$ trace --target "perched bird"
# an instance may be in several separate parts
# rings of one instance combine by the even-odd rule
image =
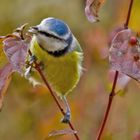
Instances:
[[[42,70],[47,80],[52,88],[56,93],[64,102],[66,106],[66,112],[64,117],[61,122],[68,123],[70,120],[70,115],[71,117],[70,109],[68,103],[66,99],[66,95],[72,91],[73,89],[77,84],[81,76],[82,68],[83,52],[77,40],[72,33],[68,25],[61,20],[54,18],[49,18],[43,19],[39,25],[31,27],[29,31],[33,34],[33,35],[30,46],[30,50],[31,52],[35,57],[42,65]],[[35,71],[30,71],[30,77],[29,79],[36,82],[41,83],[41,79],[40,79],[39,75],[37,75]]]

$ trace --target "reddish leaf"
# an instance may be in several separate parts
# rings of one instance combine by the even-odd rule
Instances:
[[[5,36],[0,36],[0,46],[3,46],[0,49],[0,107],[1,109],[2,105],[4,94],[6,91],[11,80],[11,76],[14,71],[16,71],[20,73],[22,73],[22,69],[25,64],[25,61],[28,48],[28,45],[27,40],[29,43],[29,39],[27,38],[26,37],[26,41],[21,39],[25,38],[23,36],[23,31],[26,26],[26,24],[25,24],[19,28],[18,28],[15,30],[17,31],[12,34]],[[7,58],[5,56],[6,54]],[[9,61],[9,63],[6,62]],[[8,61],[7,59],[8,57]]]
[[[6,64],[8,65],[4,65],[6,66],[1,69],[0,70],[0,110],[2,106],[4,93],[5,93],[11,80],[11,75],[13,72],[13,70],[10,64]]]
[[[118,79],[117,82],[116,86],[117,84],[116,88],[116,92],[124,91],[126,88],[128,84],[131,79],[131,78],[124,74],[120,72],[119,73]],[[114,79],[114,76],[116,71],[111,69],[109,71],[109,78],[111,82],[112,83]]]
[[[111,66],[114,70],[117,70],[131,77],[132,78],[137,80],[140,81],[140,46],[138,41],[137,38],[133,32],[129,29],[125,29],[117,33],[113,40],[112,41],[110,50],[109,55],[109,59]],[[131,41],[132,37],[135,37],[137,41],[134,45]]]
[[[23,66],[25,65],[25,61],[27,53],[28,47],[28,43],[25,43],[27,42],[18,37],[10,37],[8,38],[7,38],[3,41],[4,45],[4,49],[5,53],[8,58],[10,63],[15,71],[18,71],[16,72],[22,73]]]
[[[116,35],[117,33],[125,29],[123,28],[125,27],[118,27],[116,28],[110,33],[108,41],[109,46],[110,46],[113,39]]]
[[[54,130],[51,132],[49,134],[48,138],[46,138],[46,140],[50,138],[51,137],[55,136],[68,135],[76,134],[77,132],[70,129],[66,129],[62,130]]]
[[[140,140],[140,132],[136,132],[134,135],[134,136],[133,140]]]
[[[7,36],[0,36],[0,69],[4,67],[8,62],[8,60],[4,52],[3,47],[4,49],[3,45],[3,41],[8,37],[9,37],[9,35]]]
[[[0,42],[0,68],[1,68],[6,65],[8,61],[3,49],[3,47],[1,41]]]
[[[87,17],[90,22],[95,22],[99,21],[98,13],[100,8],[103,4],[105,0],[86,0],[86,2],[85,13]]]

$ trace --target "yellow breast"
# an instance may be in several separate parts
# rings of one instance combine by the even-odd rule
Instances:
[[[69,93],[76,85],[79,80],[81,73],[81,69],[82,53],[75,51],[70,52],[63,56],[57,57],[55,57],[49,54],[41,48],[40,47],[37,43],[38,42],[34,42],[30,49],[31,49],[31,51],[37,58],[40,61],[44,64],[44,68],[43,71],[48,81],[52,87],[56,92],[57,94],[61,96],[61,95],[65,95]],[[38,80],[40,79],[35,79]]]

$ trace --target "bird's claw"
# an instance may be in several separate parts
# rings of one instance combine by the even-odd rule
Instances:
[[[25,78],[28,79],[30,77],[31,73],[32,66],[28,66],[30,67],[26,68],[26,70],[24,74]]]
[[[67,113],[65,114],[63,119],[60,121],[63,123],[69,123],[70,121],[70,113],[68,112],[69,113],[65,112]]]
[[[33,56],[30,56],[29,64],[32,65],[37,59],[35,55],[31,55]]]
[[[32,68],[35,66],[33,65],[34,63],[37,59],[35,55],[31,55],[33,56],[30,56],[28,61],[27,62],[26,69],[24,74],[25,78],[29,79],[28,78],[31,76]]]
[[[30,56],[28,60],[26,61],[27,63],[25,72],[24,76],[26,76],[24,77],[28,79],[30,77],[34,67],[35,69],[37,64],[38,65],[42,71],[44,68],[44,64],[42,62],[36,63],[37,61],[37,57],[35,55],[31,55],[33,56]]]
[[[35,61],[36,62],[37,62],[37,57],[34,55],[33,55],[30,57],[29,64],[33,66],[31,67],[36,67],[33,65]],[[38,64],[41,70],[45,69],[44,68],[44,63],[40,62],[37,63]]]

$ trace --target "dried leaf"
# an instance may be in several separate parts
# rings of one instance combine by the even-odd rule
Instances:
[[[24,24],[19,27],[15,29],[15,32],[19,32],[22,33],[28,24],[29,23],[26,23]]]
[[[140,132],[136,132],[134,135],[133,140],[140,140]]]
[[[27,27],[28,23],[26,23],[15,29],[14,33],[13,31],[13,36],[14,34],[17,38],[18,37],[22,39],[26,39],[23,37],[27,37],[28,36],[24,36],[24,32],[26,27]]]
[[[23,66],[25,65],[25,61],[28,49],[28,43],[20,38],[18,37],[10,37],[6,38],[3,42],[4,46],[4,50],[6,55],[7,56],[10,63],[15,71],[20,72],[18,73],[22,74]]]
[[[119,73],[116,86],[116,93],[122,96],[122,94],[123,96],[125,92],[127,88],[127,86],[128,84],[131,79],[131,78],[124,74],[120,72]],[[108,74],[110,82],[110,83],[114,83],[113,82],[114,78],[114,76],[116,71],[111,69],[110,69]],[[111,85],[111,89],[112,88],[112,84]]]
[[[0,67],[1,69],[4,65],[5,66],[6,63],[7,65],[8,60],[4,52],[3,48],[2,39],[0,39]]]
[[[11,80],[11,74],[14,72],[10,64],[6,64],[8,65],[4,65],[6,66],[1,69],[0,70],[0,109],[1,109],[3,101],[4,94],[6,91],[8,87]]]
[[[4,44],[3,43],[6,39],[11,38],[21,38],[21,35],[23,31],[22,31],[26,26],[28,24],[25,24],[23,25],[15,30],[16,31],[11,34],[9,34],[5,36],[0,36],[0,68],[1,68],[8,63],[8,60],[4,51]],[[27,42],[30,42],[31,39],[29,37],[31,36],[28,35],[26,39]]]
[[[85,11],[86,16],[90,22],[95,22],[99,21],[98,13],[100,8],[103,4],[105,0],[86,0],[86,4]]]
[[[29,40],[27,37],[26,41],[24,40],[23,35],[23,31],[25,27],[28,24],[21,26],[22,27],[16,29],[16,30],[17,31],[12,34],[5,36],[0,36],[0,47],[1,45],[0,52],[0,108],[1,110],[4,94],[6,91],[11,80],[11,76],[13,72],[18,71],[16,72],[22,73],[23,66],[25,65],[26,53],[27,55]]]
[[[113,39],[116,35],[117,33],[125,29],[123,28],[125,27],[118,27],[116,28],[110,33],[108,41],[109,46],[110,46]]]
[[[77,132],[73,130],[69,129],[65,129],[63,130],[54,130],[51,132],[49,134],[48,138],[46,138],[46,140],[50,138],[51,137],[57,136],[68,135],[76,134]]]
[[[125,29],[117,33],[113,40],[112,39],[111,47],[109,51],[109,59],[111,66],[114,70],[117,70],[127,75],[136,80],[140,81],[140,46],[137,38],[135,34],[129,29]]]

